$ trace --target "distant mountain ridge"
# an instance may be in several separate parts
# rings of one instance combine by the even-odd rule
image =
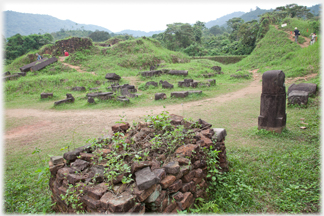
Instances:
[[[12,11],[3,11],[4,23],[4,31],[3,33],[6,38],[10,37],[18,33],[22,35],[26,35],[42,33],[50,33],[59,31],[62,29],[71,30],[81,29],[93,31],[97,30],[102,31],[106,31],[110,33],[113,32],[108,29],[95,25],[79,24],[70,20],[61,20],[52,16],[48,15],[33,14],[16,12]]]
[[[233,12],[233,13],[226,15],[216,19],[217,20],[213,20],[205,23],[205,26],[208,28],[210,28],[216,25],[222,26],[222,25],[226,24],[226,21],[235,17],[239,17],[243,15],[244,14],[246,13],[244,12]]]

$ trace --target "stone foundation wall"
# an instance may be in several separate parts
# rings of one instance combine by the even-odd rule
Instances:
[[[130,127],[129,123],[120,123],[112,126],[113,133],[86,145],[65,153],[63,157],[59,156],[52,157],[49,163],[51,175],[49,184],[52,195],[53,207],[56,212],[67,213],[83,212],[94,213],[147,213],[151,212],[164,213],[177,213],[177,210],[184,210],[192,206],[197,197],[206,197],[206,189],[211,178],[207,178],[208,168],[208,162],[207,155],[208,151],[218,150],[219,170],[224,171],[228,170],[224,140],[226,135],[225,129],[217,128],[211,128],[212,125],[200,119],[195,123],[185,121],[183,117],[170,114],[169,119],[172,133],[183,126],[183,140],[181,144],[175,143],[172,150],[162,144],[154,147],[157,139],[163,130],[157,130],[152,123],[140,122],[135,126]]]

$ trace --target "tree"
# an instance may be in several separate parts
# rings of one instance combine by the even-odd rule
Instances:
[[[88,37],[92,39],[92,40],[96,42],[100,42],[108,40],[110,37],[109,33],[105,31],[101,31],[97,30],[95,32],[91,33]]]
[[[193,29],[190,24],[186,23],[187,24],[179,23],[176,23],[172,24],[167,24],[167,28],[168,27],[164,33],[163,38],[164,42],[169,50],[179,50],[179,48],[185,48],[195,41],[195,38]]]
[[[234,17],[236,18],[233,18],[227,21],[227,25],[232,29],[232,31],[230,35],[230,39],[233,41],[238,41],[239,39],[238,31],[240,27],[244,22],[245,21],[241,18]]]
[[[285,6],[281,6],[276,8],[274,11],[281,11],[286,12],[287,16],[291,17],[292,18],[297,17],[302,18],[300,17],[305,17],[310,10],[309,8],[308,10],[306,6],[299,6],[296,4],[288,4]]]

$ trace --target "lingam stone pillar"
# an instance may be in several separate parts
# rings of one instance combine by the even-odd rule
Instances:
[[[263,74],[262,79],[262,90],[260,108],[260,115],[258,118],[258,129],[265,129],[269,131],[274,131],[281,134],[283,128],[286,126],[286,101],[285,78],[285,74],[280,70],[273,70],[271,71],[267,71]]]

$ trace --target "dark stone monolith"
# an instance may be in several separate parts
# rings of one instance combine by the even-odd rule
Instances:
[[[258,129],[265,129],[270,131],[274,131],[281,134],[283,128],[286,126],[286,92],[284,82],[285,84],[285,74],[280,70],[273,70],[271,71],[267,71],[263,74],[262,79],[262,90],[260,108],[260,114],[258,118]]]

